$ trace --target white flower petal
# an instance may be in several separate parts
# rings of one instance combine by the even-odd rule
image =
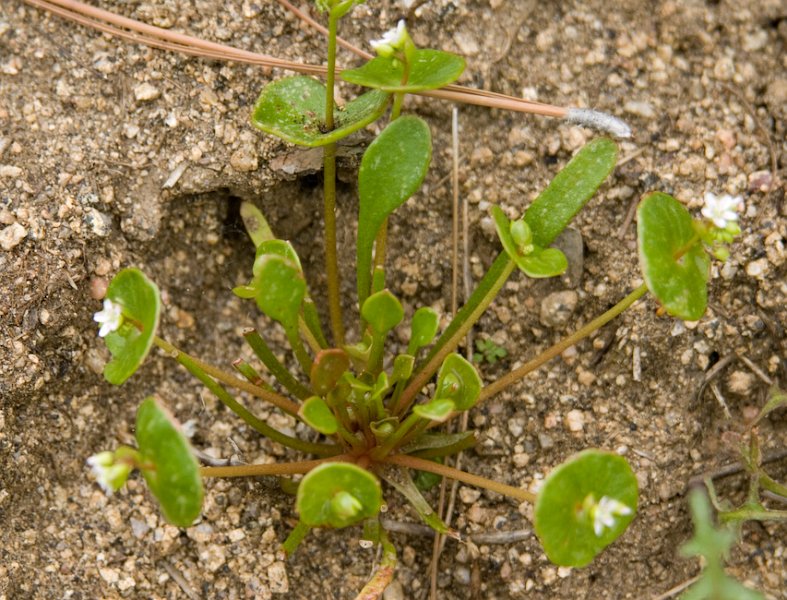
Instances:
[[[123,321],[122,306],[109,299],[105,299],[102,310],[94,314],[93,320],[101,325],[99,332],[99,337],[104,337],[113,331],[117,330],[121,325]]]

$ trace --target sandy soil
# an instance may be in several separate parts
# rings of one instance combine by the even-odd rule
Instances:
[[[196,447],[255,463],[289,454],[256,436],[163,356],[153,356],[127,386],[112,388],[99,375],[107,356],[91,318],[107,280],[123,266],[138,265],[157,281],[164,295],[163,335],[192,353],[227,367],[235,356],[248,356],[237,334],[248,326],[267,327],[274,342],[284,337],[228,291],[249,277],[253,250],[240,228],[237,214],[240,198],[264,207],[279,236],[291,239],[303,258],[313,291],[322,289],[319,173],[287,171],[304,160],[296,150],[249,127],[248,113],[261,87],[282,72],[192,58],[119,41],[11,0],[0,8],[0,598],[348,598],[361,587],[372,566],[374,554],[357,546],[357,530],[316,533],[287,563],[277,558],[277,547],[295,521],[291,501],[266,480],[210,482],[201,523],[182,531],[166,524],[139,480],[109,500],[91,480],[84,463],[86,456],[131,440],[133,416],[141,398],[158,393],[182,420],[196,419]],[[634,137],[620,146],[623,162],[575,224],[572,278],[536,283],[515,275],[475,332],[507,348],[508,359],[481,369],[489,382],[613,304],[639,283],[634,225],[623,226],[632,203],[649,190],[669,191],[695,211],[705,192],[741,194],[746,202],[742,234],[727,265],[714,269],[709,313],[698,323],[684,324],[656,314],[656,303],[648,298],[605,329],[470,416],[482,440],[465,458],[467,468],[518,486],[530,486],[570,454],[589,445],[617,450],[629,459],[642,485],[639,516],[627,533],[587,569],[558,569],[547,561],[535,539],[472,549],[449,542],[439,565],[439,598],[654,598],[698,574],[698,561],[679,558],[678,548],[691,534],[685,491],[691,477],[736,460],[724,441],[764,399],[768,385],[741,360],[731,360],[713,380],[732,415],[728,419],[704,379],[711,366],[733,355],[745,356],[769,379],[785,381],[786,300],[784,177],[787,11],[779,0],[745,2],[655,1],[569,2],[434,0],[423,4],[411,26],[416,42],[459,52],[469,60],[462,83],[566,106],[590,106],[620,115],[634,126]],[[471,203],[471,268],[476,279],[498,250],[485,218],[490,202],[519,214],[592,132],[552,120],[461,106],[461,194]],[[446,103],[413,98],[406,107],[429,119],[435,140],[434,165],[424,188],[392,221],[392,288],[399,291],[409,313],[425,303],[445,309],[450,294],[450,110]],[[271,2],[135,1],[99,4],[124,15],[220,42],[314,63],[320,62],[324,41]],[[787,598],[784,525],[750,523],[730,559],[730,572],[773,598]],[[464,532],[530,530],[529,509],[491,493],[460,487],[455,524]],[[394,534],[402,561],[388,598],[426,598],[432,541],[419,535]],[[367,136],[360,135],[345,152],[340,212],[343,264],[353,263],[353,169]],[[391,2],[362,5],[342,32],[360,46],[392,25],[401,10]],[[762,427],[765,453],[783,448],[787,434],[783,411]],[[566,292],[576,302],[566,325],[541,315],[554,309],[554,292]],[[739,475],[724,480],[722,492],[740,501],[746,481]],[[410,523],[417,518],[392,494],[390,517]],[[775,477],[787,475],[783,461],[770,467]],[[293,425],[271,414],[274,425]]]

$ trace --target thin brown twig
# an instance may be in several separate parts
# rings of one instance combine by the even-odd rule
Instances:
[[[464,542],[468,541],[477,544],[486,544],[491,545],[516,543],[528,539],[532,536],[532,531],[528,529],[520,529],[522,530],[482,532],[469,535],[460,534],[460,541]],[[431,528],[423,524],[397,521],[387,518],[380,518],[380,522],[383,528],[390,532],[425,537],[434,537],[436,532]]]
[[[298,72],[313,75],[324,75],[327,70],[325,66],[293,62],[216,43],[150,25],[72,0],[23,0],[29,4],[95,29],[138,43],[195,56],[252,64]],[[456,85],[450,85],[441,89],[422,92],[418,94],[440,99],[559,118],[565,118],[568,109],[561,107],[500,94]],[[364,52],[357,48],[352,51]]]

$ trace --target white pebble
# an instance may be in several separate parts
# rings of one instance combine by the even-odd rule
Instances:
[[[154,100],[160,97],[161,93],[156,87],[149,83],[145,82],[138,85],[134,88],[134,95],[137,101],[141,102]]]

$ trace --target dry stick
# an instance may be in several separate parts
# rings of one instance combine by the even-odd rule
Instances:
[[[29,4],[49,11],[62,17],[136,43],[140,43],[167,50],[176,51],[195,56],[252,64],[288,70],[313,75],[325,75],[327,67],[289,61],[220,44],[153,26],[72,0],[24,0]],[[574,114],[576,118],[582,118],[581,113],[586,109],[570,109],[491,92],[454,85],[449,85],[442,89],[423,92],[418,94],[451,101],[559,118],[566,118]],[[608,119],[613,118],[599,113]],[[122,27],[132,31],[123,31]]]
[[[485,544],[494,545],[513,544],[528,539],[532,536],[532,530],[528,529],[519,529],[521,530],[483,532],[467,535],[460,534],[460,541],[469,541],[477,545]],[[419,523],[405,522],[398,521],[388,518],[382,517],[379,519],[382,527],[388,531],[394,533],[426,537],[434,537],[436,533],[431,527]]]

